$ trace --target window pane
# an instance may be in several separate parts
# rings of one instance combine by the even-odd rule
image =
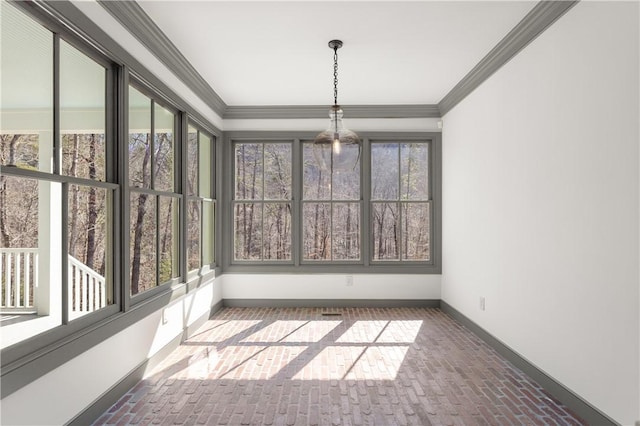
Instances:
[[[264,259],[269,260],[287,260],[291,259],[291,205],[288,203],[264,203]]]
[[[372,203],[373,251],[374,255],[374,259],[383,260],[395,260],[399,259],[399,213],[397,203]]]
[[[151,181],[150,177],[151,169],[151,139],[150,135],[151,131],[151,100],[134,88],[130,86],[129,91],[129,146],[128,150],[129,160],[129,185],[133,187],[147,188],[151,188]]]
[[[199,160],[198,157],[198,131],[193,127],[189,125],[187,144],[187,194],[190,196],[194,196],[198,195]]]
[[[403,200],[426,200],[429,198],[428,185],[429,165],[428,158],[428,144],[424,143],[415,143],[411,144],[401,144],[401,191]]]
[[[3,320],[0,324],[2,337],[0,347],[4,348],[61,324],[62,316],[62,306],[61,269],[63,261],[60,248],[61,234],[61,190],[63,186],[59,183],[1,175],[0,180],[0,307],[3,312]],[[14,313],[31,314],[26,316],[10,315]]]
[[[174,197],[159,196],[160,203],[159,210],[160,219],[159,236],[160,261],[159,270],[160,277],[159,282],[164,283],[171,279],[179,276],[178,243],[179,245],[179,199]]]
[[[52,172],[53,158],[53,34],[21,12],[7,1],[0,2],[1,18],[0,26],[2,46],[0,50],[2,69],[0,76],[0,106],[1,110],[0,129],[0,164]]]
[[[131,213],[130,214],[130,258],[131,294],[135,295],[157,285],[156,272],[157,255],[156,244],[157,221],[156,216],[156,197],[151,195],[132,192],[130,198]]]
[[[234,244],[234,258],[237,260],[261,260],[262,256],[262,205],[250,203],[238,203],[235,205],[234,232],[235,237]]]
[[[155,175],[154,184],[154,189],[165,191],[172,192],[174,187],[174,135],[175,115],[158,104],[154,104],[154,171]]]
[[[201,239],[201,201],[199,200],[188,201],[188,214],[187,247],[187,263],[189,271],[200,268],[201,264],[200,239]]]
[[[235,198],[238,200],[262,199],[263,161],[263,151],[262,153],[263,144],[236,144],[235,149],[235,180],[236,184],[235,193]]]
[[[74,319],[107,306],[113,303],[113,288],[107,261],[110,256],[110,241],[109,232],[111,220],[111,194],[107,189],[76,185],[69,185],[68,212],[68,244],[69,256],[67,265],[68,271],[69,319]]]
[[[287,200],[291,198],[291,144],[282,144],[270,143],[264,145],[264,177],[265,183],[264,194],[264,198],[270,200]]]
[[[333,260],[356,260],[360,258],[360,207],[359,203],[335,203],[333,206],[333,227],[332,238]]]
[[[332,193],[333,200],[360,200],[360,161],[356,165],[345,170],[335,171],[333,172]],[[349,154],[349,158],[357,158],[358,156],[359,146],[342,146],[343,154],[348,154],[347,151],[353,151],[353,153]]]
[[[328,260],[331,256],[331,204],[327,203],[304,203],[303,208],[303,260]]]
[[[310,200],[329,200],[331,196],[331,189],[330,172],[325,171],[319,166],[313,153],[313,143],[305,143],[303,146],[303,199]]]
[[[426,261],[430,260],[430,203],[403,203],[403,210],[402,214],[403,224],[403,251],[402,260],[419,260]]]
[[[211,138],[200,132],[199,139],[199,189],[198,191],[200,196],[206,198],[212,198],[213,195],[211,185],[212,167],[213,163],[212,158],[212,143]]]
[[[214,263],[214,253],[215,229],[214,225],[215,217],[215,203],[207,201],[203,201],[203,226],[202,237],[203,265],[209,265]]]
[[[371,145],[371,194],[373,200],[394,200],[398,199],[398,144],[392,143],[375,143]]]
[[[60,41],[60,99],[61,113],[60,118],[62,145],[62,173],[71,176],[105,181],[105,131],[106,115],[105,110],[106,88],[106,69],[64,41]]]

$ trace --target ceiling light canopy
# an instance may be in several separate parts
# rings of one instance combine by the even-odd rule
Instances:
[[[360,157],[361,145],[360,139],[356,133],[346,128],[343,122],[343,112],[338,102],[338,59],[337,50],[343,46],[342,40],[331,40],[328,44],[330,48],[334,51],[334,103],[329,110],[330,124],[328,129],[318,134],[314,140],[313,151],[317,162],[322,169],[334,171],[342,171],[353,170],[358,163]]]

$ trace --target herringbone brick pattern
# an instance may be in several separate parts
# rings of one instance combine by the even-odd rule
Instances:
[[[180,346],[145,379],[132,389],[96,421],[96,425],[158,424],[243,425],[577,425],[585,423],[478,338],[438,309],[404,308],[377,309],[357,308],[335,309],[309,308],[283,309],[257,308],[225,308],[212,317],[194,336]]]

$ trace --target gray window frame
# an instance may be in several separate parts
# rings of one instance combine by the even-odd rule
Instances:
[[[66,316],[67,297],[63,294],[63,321],[60,325],[1,350],[2,366],[2,385],[0,398],[4,398],[68,361],[162,308],[221,273],[218,263],[187,277],[184,253],[186,220],[180,218],[179,266],[181,274],[174,283],[157,286],[134,297],[130,296],[129,269],[129,192],[127,147],[128,143],[128,91],[130,83],[163,106],[177,113],[176,138],[175,193],[159,192],[184,200],[181,183],[186,181],[181,152],[182,141],[186,140],[187,122],[192,122],[212,137],[215,166],[214,171],[215,194],[220,194],[221,187],[220,179],[222,144],[218,143],[222,138],[222,132],[165,84],[69,1],[54,2],[11,2],[11,4],[54,34],[54,78],[57,82],[59,62],[59,39],[63,38],[68,43],[107,69],[105,134],[106,152],[105,182],[60,175],[60,162],[59,83],[54,84],[54,114],[53,143],[55,168],[53,173],[0,166],[0,173],[13,176],[61,183],[63,192],[69,184],[92,185],[112,192],[112,256],[113,304],[70,321]],[[62,245],[63,256],[67,252],[64,232],[68,215],[67,203],[61,199],[63,240]],[[221,218],[217,213],[214,224],[216,249],[221,247]],[[61,279],[66,280],[66,268],[63,264]]]
[[[295,211],[294,206],[295,192],[294,188],[295,174],[294,170],[295,144],[295,140],[280,139],[276,138],[256,139],[234,139],[231,143],[231,150],[232,156],[231,163],[231,191],[229,195],[231,202],[231,214],[228,228],[232,229],[232,245],[230,249],[231,265],[294,265],[297,253],[295,253],[294,245],[296,240],[295,236],[294,217]],[[264,178],[262,187],[263,198],[255,199],[237,200],[235,196],[235,148],[236,144],[262,144],[263,172],[264,177],[264,145],[269,144],[291,144],[291,173],[292,177],[291,198],[288,200],[273,200],[264,198]],[[261,253],[262,260],[247,260],[235,259],[235,216],[234,209],[237,204],[260,204],[262,213],[261,222],[264,230],[264,204],[273,204],[291,204],[292,217],[291,218],[291,259],[278,260],[274,259],[264,260],[264,243]]]
[[[316,133],[301,131],[233,131],[224,133],[224,162],[221,179],[225,182],[221,203],[224,223],[232,223],[233,217],[234,179],[234,145],[239,142],[250,142],[289,141],[293,142],[292,174],[293,178],[292,233],[292,262],[285,263],[233,261],[233,231],[229,225],[223,231],[223,241],[222,266],[225,273],[281,273],[288,274],[311,273],[339,273],[440,274],[441,270],[441,132],[358,132],[363,142],[360,171],[361,175],[360,201],[361,205],[361,259],[355,262],[350,260],[326,261],[302,261],[302,184],[303,180],[302,159],[302,142],[313,140]],[[429,158],[430,174],[429,178],[431,210],[430,261],[376,261],[372,260],[371,209],[371,156],[370,145],[379,141],[410,142],[430,142]]]
[[[428,148],[428,157],[429,171],[428,178],[427,199],[421,200],[416,200],[402,199],[399,186],[398,199],[373,199],[370,189],[368,202],[370,211],[369,238],[373,242],[373,229],[372,225],[373,219],[373,204],[378,203],[393,203],[399,206],[400,223],[401,227],[403,223],[403,217],[402,206],[408,204],[425,204],[429,205],[429,228],[430,237],[429,246],[430,260],[417,260],[403,259],[403,243],[402,230],[400,233],[400,250],[398,259],[374,259],[374,244],[370,244],[368,255],[372,264],[390,264],[388,263],[433,265],[433,252],[432,248],[433,244],[434,220],[434,205],[433,198],[435,192],[433,174],[432,169],[434,165],[432,159],[434,151],[434,143],[433,139],[427,138],[423,140],[417,139],[406,139],[399,135],[398,137],[386,139],[369,139],[369,170],[371,170],[371,149],[373,145],[378,144],[393,143],[399,145],[398,154],[398,183],[400,186],[401,176],[401,155],[400,148],[402,144],[410,144],[414,143],[427,144]],[[371,173],[368,177],[369,189],[371,186]]]
[[[185,260],[185,269],[188,279],[186,280],[191,280],[208,272],[215,269],[217,262],[218,245],[217,240],[218,231],[216,225],[218,221],[219,211],[219,206],[217,200],[218,189],[216,185],[217,165],[217,161],[218,157],[216,149],[218,145],[216,136],[191,118],[188,118],[186,128],[187,136],[182,138],[183,142],[182,156],[185,160],[180,164],[186,164],[188,169],[188,130],[190,126],[197,130],[198,159],[200,155],[200,144],[199,137],[201,132],[211,139],[211,152],[210,165],[211,169],[210,178],[211,197],[204,197],[199,194],[199,174],[198,177],[198,186],[196,190],[196,195],[192,195],[188,194],[188,180],[186,175],[187,171],[184,171],[183,182],[184,182],[183,191],[185,202],[183,209],[185,216],[184,221],[187,225],[189,220],[187,212],[188,203],[194,201],[200,201],[201,210],[200,221],[200,267],[195,269],[189,270],[186,257],[186,246],[187,232],[185,228],[184,236]],[[214,212],[214,220],[213,229],[214,235],[213,259],[211,263],[205,264],[203,258],[203,252],[202,248],[204,228],[203,227],[203,206],[205,202],[213,204]]]

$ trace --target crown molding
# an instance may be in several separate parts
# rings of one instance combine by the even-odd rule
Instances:
[[[579,0],[573,1],[541,1],[491,50],[438,104],[440,112],[444,115],[506,63],[576,4]]]
[[[117,20],[154,55],[162,62],[211,108],[222,118],[227,107],[224,102],[171,41],[153,21],[136,1],[122,1],[97,0],[99,4]]]
[[[288,106],[228,106],[223,117],[225,119],[303,119],[326,118],[329,116],[329,105],[292,105]],[[437,105],[343,105],[344,113],[350,118],[439,118],[441,115]]]

